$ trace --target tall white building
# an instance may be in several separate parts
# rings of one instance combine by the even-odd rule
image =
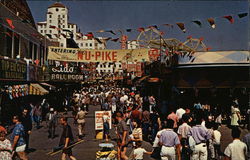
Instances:
[[[67,38],[70,38],[70,34],[74,35],[73,36],[74,41],[77,43],[79,48],[86,49],[105,49],[106,47],[106,43],[102,37],[97,37],[103,42],[101,43],[100,43],[96,40],[93,38],[89,38],[86,36],[82,36],[83,34],[79,32],[78,33],[78,28],[76,24],[70,23],[69,22],[68,10],[67,7],[62,4],[58,2],[55,3],[48,7],[46,15],[47,17],[46,21],[42,22],[38,22],[37,25],[38,31],[43,35],[47,35],[52,41],[59,42],[59,47],[67,47]]]

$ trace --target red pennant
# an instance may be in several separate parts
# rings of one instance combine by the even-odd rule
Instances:
[[[187,37],[187,39],[191,39],[193,37],[191,35]]]
[[[36,65],[38,65],[40,61],[41,60],[36,59],[35,62]]]
[[[146,30],[142,27],[141,27],[137,29],[139,32],[142,32]]]
[[[89,33],[84,35],[88,37],[88,39],[92,39],[94,36],[92,32],[87,32]]]
[[[13,25],[13,21],[11,19],[7,18],[6,17],[6,21],[11,28],[14,29],[16,27]]]
[[[234,22],[234,20],[232,16],[223,16],[223,18],[225,18],[229,21],[230,21],[231,24],[235,23]]]
[[[204,39],[204,37],[202,37],[198,40],[203,41]]]
[[[211,47],[207,47],[206,50],[208,51],[212,49]]]

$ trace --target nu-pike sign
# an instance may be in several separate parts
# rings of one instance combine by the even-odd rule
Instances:
[[[149,55],[151,55],[152,50],[148,49],[139,49],[109,50],[87,50],[83,49],[67,48],[53,47],[49,47],[48,55],[48,59],[51,60],[63,61],[74,62],[125,62],[136,62],[149,61]]]

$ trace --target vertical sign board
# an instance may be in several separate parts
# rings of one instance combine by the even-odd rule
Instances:
[[[127,49],[127,42],[128,36],[124,35],[122,35],[121,40],[121,49]]]
[[[111,124],[112,120],[111,111],[95,111],[95,130],[103,130],[103,118],[102,118],[104,113],[107,112],[109,117],[108,122],[109,120],[109,126],[111,130],[112,122]]]

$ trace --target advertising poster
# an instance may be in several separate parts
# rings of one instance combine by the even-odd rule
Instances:
[[[112,122],[111,124],[112,119],[111,115],[111,111],[95,111],[95,130],[103,130],[103,118],[102,118],[104,113],[107,112],[109,117],[108,122],[109,120],[109,126],[111,130]]]

